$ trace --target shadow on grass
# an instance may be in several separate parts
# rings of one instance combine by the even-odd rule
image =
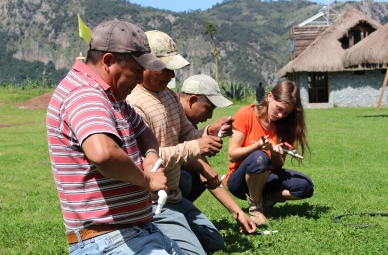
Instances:
[[[297,215],[297,216],[309,219],[318,219],[322,216],[321,215],[327,212],[332,208],[328,206],[315,205],[311,205],[307,202],[305,202],[301,204],[296,204],[291,201],[286,201],[288,202],[281,203],[277,203],[274,208],[274,216],[269,218],[277,219],[275,218],[285,218],[289,216],[293,216]],[[243,211],[247,214],[249,214],[248,209],[249,208],[242,208]]]
[[[370,115],[358,116],[361,117],[366,118],[381,117],[388,117],[388,115],[386,114],[381,114],[379,115]]]
[[[326,213],[331,208],[328,206],[315,205],[311,205],[307,202],[300,204],[292,204],[292,202],[287,202],[282,204],[280,203],[277,204],[274,209],[275,219],[278,218],[285,218],[289,216],[292,216],[297,215],[297,216],[309,219],[318,219],[320,218],[322,214]]]
[[[226,218],[222,218],[217,220],[212,220],[212,222],[221,233],[224,238],[226,245],[226,250],[223,252],[230,253],[239,253],[247,251],[253,251],[258,248],[257,235],[248,235],[240,234],[240,228],[235,221],[230,221]],[[324,214],[328,212],[332,208],[328,206],[315,205],[311,205],[307,202],[300,204],[293,204],[291,201],[283,203],[278,203],[274,209],[275,217],[271,218],[275,220],[278,218],[286,218],[292,216],[297,216],[309,219],[318,219]],[[261,232],[268,229],[268,225],[257,226],[257,231]],[[248,214],[248,208],[242,208],[243,211]]]
[[[248,236],[240,233],[240,228],[235,221],[231,222],[226,219],[221,219],[219,220],[213,220],[212,222],[216,227],[217,229],[221,230],[221,233],[224,238],[225,243],[227,246],[224,252],[231,253],[240,253],[245,251],[254,249],[256,247],[254,243],[250,238],[255,238],[255,235],[250,235]]]

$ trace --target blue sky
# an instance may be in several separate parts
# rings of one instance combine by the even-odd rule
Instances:
[[[217,3],[222,3],[224,0],[128,0],[129,2],[139,4],[144,7],[152,7],[160,9],[164,9],[179,12],[191,10],[198,10],[196,9],[205,10],[210,8]],[[323,3],[326,4],[328,0],[313,0],[313,2]],[[384,2],[388,1],[388,0],[374,0],[377,2]],[[334,0],[330,0],[330,4],[334,2]],[[343,0],[338,0],[341,1]]]

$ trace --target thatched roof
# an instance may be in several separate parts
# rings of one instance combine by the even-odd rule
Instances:
[[[380,65],[388,64],[388,24],[387,24],[380,28],[351,48],[345,51],[343,58],[343,65],[346,67],[357,66],[360,64],[365,64]],[[372,65],[371,68],[375,68]]]
[[[348,30],[359,24],[366,23],[376,29],[380,28],[381,24],[365,15],[365,14],[353,8],[346,11],[337,18],[332,25],[329,26],[323,33],[318,36],[314,42],[310,45],[294,60],[290,62],[278,72],[278,77],[283,77],[287,75],[287,73],[300,72],[326,72],[341,71],[345,70],[341,60],[345,51],[342,47],[339,39],[343,38],[347,34]]]

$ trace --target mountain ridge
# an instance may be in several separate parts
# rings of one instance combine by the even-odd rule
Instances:
[[[7,50],[0,57],[7,60],[0,61],[0,82],[20,81],[27,76],[39,73],[36,69],[43,68],[49,69],[49,75],[57,74],[52,81],[57,82],[69,70],[80,53],[86,54],[88,46],[78,35],[77,14],[80,14],[83,20],[91,29],[103,21],[116,18],[133,22],[146,31],[155,29],[168,33],[176,43],[179,51],[192,65],[176,72],[178,84],[191,75],[204,73],[214,77],[215,67],[210,37],[204,34],[206,22],[211,21],[217,29],[216,42],[219,53],[219,70],[220,80],[236,80],[256,86],[260,80],[265,85],[272,85],[277,82],[277,71],[289,61],[289,28],[316,14],[322,5],[300,0],[272,2],[263,2],[255,0],[231,0],[218,4],[204,11],[181,12],[177,13],[133,4],[124,0],[70,0],[65,2],[57,0],[0,0],[0,33],[6,36],[1,41]],[[368,0],[363,2],[339,3],[331,5],[332,9],[339,12],[350,7],[358,9],[383,24],[388,22],[388,3],[378,3]],[[10,69],[6,66],[11,55],[14,63]],[[15,73],[14,69],[24,65],[25,68]],[[32,74],[21,75],[23,72]],[[30,67],[30,63],[36,63]]]

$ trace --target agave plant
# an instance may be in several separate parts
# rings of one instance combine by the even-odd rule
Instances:
[[[241,83],[243,82],[235,81],[222,81],[220,87],[223,94],[227,96],[225,97],[231,98],[235,100],[239,100],[243,98],[244,96],[244,90],[245,84]]]

